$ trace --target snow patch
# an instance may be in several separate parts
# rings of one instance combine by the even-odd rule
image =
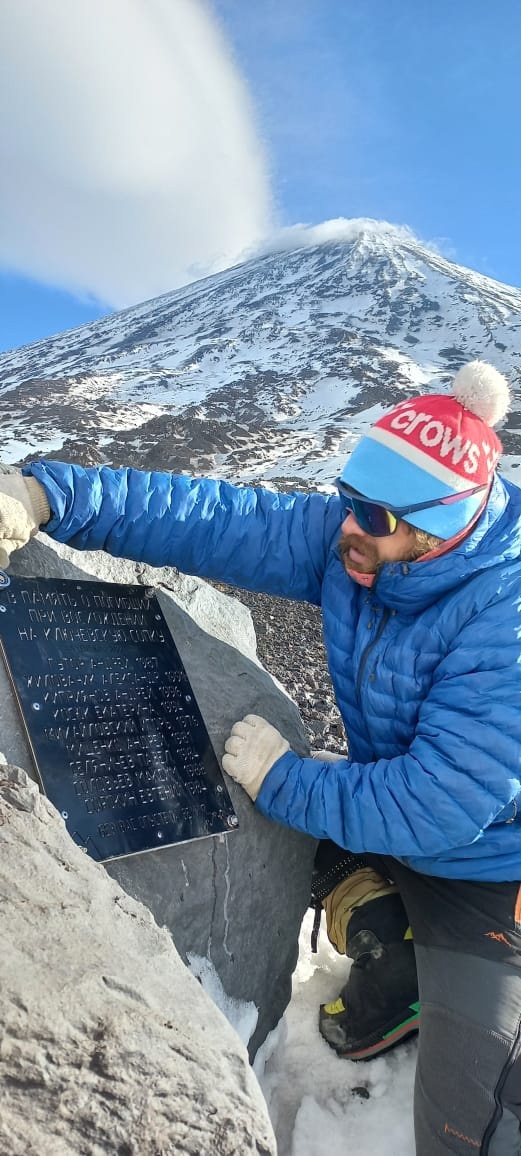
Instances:
[[[348,976],[350,961],[335,952],[322,932],[317,955],[310,954],[310,939],[314,913],[310,910],[305,918],[300,939],[299,961],[294,975],[292,999],[281,1023],[268,1038],[255,1063],[255,1070],[265,1096],[277,1139],[278,1156],[414,1156],[413,1111],[413,1085],[417,1047],[411,1041],[366,1065],[339,1058],[319,1035],[317,1023],[319,1005],[337,997]]]
[[[225,992],[219,976],[210,960],[192,953],[188,953],[189,970],[201,984],[203,989],[213,1002],[220,1010],[246,1046],[254,1033],[258,1018],[258,1009],[253,1001],[243,1001],[232,998]]]

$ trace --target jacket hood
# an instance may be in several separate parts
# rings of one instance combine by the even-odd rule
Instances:
[[[380,601],[389,608],[414,614],[424,609],[476,575],[490,569],[503,566],[507,568],[521,561],[521,488],[497,474],[484,511],[470,534],[453,551],[428,561],[385,563],[380,571],[374,588]]]

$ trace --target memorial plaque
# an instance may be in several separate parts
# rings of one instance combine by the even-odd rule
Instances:
[[[13,578],[8,588],[0,588],[0,642],[43,790],[62,815],[72,838],[99,862],[228,831],[238,825],[224,780],[183,665],[153,590],[132,586],[96,582]]]

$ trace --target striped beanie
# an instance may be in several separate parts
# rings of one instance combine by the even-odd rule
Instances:
[[[482,486],[490,487],[502,447],[493,427],[505,417],[511,399],[506,378],[490,365],[480,361],[473,361],[463,367],[454,378],[451,395],[432,394],[410,399],[401,403],[378,420],[356,446],[341,474],[342,480],[365,496],[397,508],[435,499]],[[404,521],[446,540],[462,532],[478,513],[485,496],[484,490],[476,495],[448,505],[441,505],[406,515]]]

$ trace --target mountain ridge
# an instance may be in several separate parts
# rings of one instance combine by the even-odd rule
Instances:
[[[17,463],[38,455],[61,457],[85,462],[214,473],[234,480],[288,486],[328,485],[365,428],[385,407],[417,392],[445,390],[460,365],[476,357],[489,360],[510,378],[515,393],[521,378],[521,291],[461,267],[425,247],[404,229],[361,220],[286,231],[277,249],[254,256],[243,263],[145,303],[0,356],[0,456]],[[521,445],[520,418],[515,406],[502,432],[508,469],[517,469]]]

